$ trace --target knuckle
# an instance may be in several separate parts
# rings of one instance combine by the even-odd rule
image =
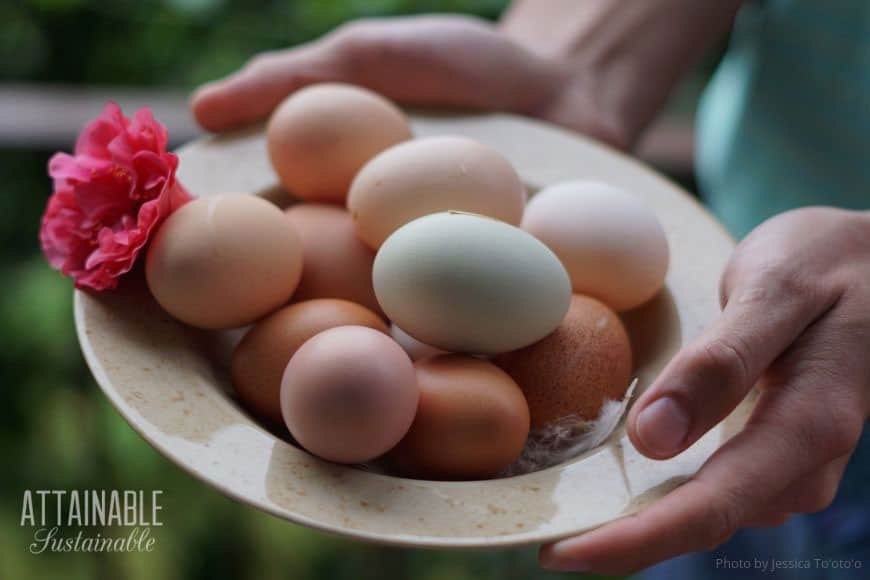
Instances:
[[[810,410],[806,410],[800,413],[795,417],[794,426],[798,449],[803,450],[814,450],[822,460],[830,461],[850,453],[860,438],[863,427],[863,421],[858,413],[844,405],[829,404],[820,409],[815,406]]]
[[[803,495],[800,499],[795,510],[803,513],[812,513],[822,511],[831,505],[837,493],[837,486],[827,484]]]
[[[760,273],[764,278],[775,281],[776,288],[780,294],[799,295],[804,293],[808,286],[805,276],[800,270],[790,264],[782,257],[765,264]]]
[[[776,300],[789,299],[811,300],[818,297],[819,293],[817,282],[807,276],[805,269],[795,260],[794,256],[788,256],[785,251],[770,255],[771,250],[765,247],[765,258],[758,258],[759,251],[754,246],[751,239],[747,246],[742,245],[727,267],[720,283],[720,299],[724,304],[738,286],[746,286],[748,293],[760,299]]]
[[[718,377],[728,385],[744,386],[748,382],[751,371],[748,350],[743,341],[736,337],[717,337],[701,345],[692,359],[695,365],[692,370],[701,375]]]
[[[711,550],[716,548],[727,541],[739,528],[741,521],[741,517],[738,510],[733,507],[734,503],[725,501],[727,502],[712,502],[706,515],[704,528],[700,536],[702,548],[705,550]]]
[[[373,19],[364,19],[350,22],[342,26],[332,33],[328,39],[331,48],[339,63],[343,65],[347,74],[351,77],[361,71],[373,66],[381,65],[392,57],[401,52],[394,44],[386,28],[389,24]]]
[[[256,73],[265,72],[272,69],[278,58],[276,51],[267,51],[258,54],[249,59],[244,68],[249,72]]]
[[[831,446],[830,453],[836,458],[851,452],[860,440],[864,426],[864,421],[863,414],[858,406],[845,407],[835,415],[835,424],[836,428],[832,430],[831,437]]]
[[[754,277],[757,286],[768,289],[764,294],[774,300],[780,301],[787,299],[806,304],[816,304],[820,302],[821,293],[817,282],[809,278],[804,269],[795,264],[795,260],[783,255],[762,264],[757,270]]]
[[[338,27],[335,31],[331,33],[329,38],[337,49],[348,54],[354,54],[363,49],[370,43],[375,36],[378,30],[378,25],[376,21],[368,19],[361,19],[348,22]]]

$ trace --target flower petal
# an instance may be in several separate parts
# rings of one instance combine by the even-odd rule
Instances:
[[[169,137],[164,126],[155,120],[148,108],[139,109],[131,120],[126,119],[116,103],[108,103],[100,115],[84,128],[76,144],[74,156],[58,153],[50,160],[48,170],[54,181],[54,192],[48,201],[39,232],[40,243],[51,266],[74,278],[77,287],[102,290],[116,287],[118,277],[130,270],[155,229],[172,211],[190,199],[190,194],[174,179],[179,159],[165,150]]]
[[[129,122],[124,116],[119,106],[113,102],[109,102],[99,116],[86,125],[81,132],[76,142],[75,149],[75,155],[88,155],[105,159],[111,158],[108,149],[109,143],[120,133],[124,131]]]

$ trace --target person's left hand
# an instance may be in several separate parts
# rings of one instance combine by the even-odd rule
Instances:
[[[762,224],[738,246],[721,281],[722,316],[696,341],[681,351],[633,406],[627,420],[628,434],[635,447],[648,458],[665,459],[684,450],[733,410],[757,382],[761,394],[746,427],[716,452],[690,481],[642,511],[585,534],[542,547],[539,557],[544,568],[618,574],[633,572],[678,555],[717,547],[743,526],[778,526],[793,513],[821,511],[832,502],[849,458],[860,437],[868,414],[870,363],[870,214],[825,208],[808,208],[784,213]]]
[[[228,77],[200,87],[191,98],[191,109],[200,126],[218,132],[237,129],[266,119],[281,101],[298,89],[317,82],[344,82],[365,86],[403,105],[509,112],[536,117],[567,127],[622,149],[630,148],[648,119],[629,121],[618,98],[602,92],[608,85],[598,78],[596,68],[561,57],[541,57],[484,20],[458,15],[425,15],[409,17],[351,21],[312,43],[254,56],[244,68]],[[655,109],[654,90],[640,93],[641,110]]]

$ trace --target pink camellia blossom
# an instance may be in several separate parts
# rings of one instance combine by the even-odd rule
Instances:
[[[148,108],[142,108],[128,120],[116,103],[108,103],[102,113],[83,129],[75,145],[74,155],[56,153],[49,162],[48,170],[55,183],[42,219],[39,237],[44,253],[52,267],[73,278],[77,288],[90,288],[99,291],[116,287],[120,276],[129,271],[153,232],[170,213],[189,200],[190,196],[175,178],[178,156],[166,151],[168,136],[166,128],[155,120]]]

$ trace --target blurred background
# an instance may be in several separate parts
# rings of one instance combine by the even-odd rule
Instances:
[[[537,568],[535,549],[465,552],[394,549],[347,541],[283,522],[230,500],[183,473],[136,435],[101,394],[84,364],[73,330],[71,282],[49,269],[38,250],[38,222],[52,186],[46,174],[47,159],[56,150],[70,150],[80,126],[99,113],[107,99],[118,100],[127,115],[146,103],[169,129],[174,147],[198,135],[185,105],[188,92],[199,83],[231,72],[258,51],[289,46],[313,39],[345,21],[358,17],[456,11],[497,19],[508,0],[98,0],[8,0],[0,3],[0,182],[3,207],[0,213],[0,385],[3,392],[0,422],[0,579],[259,579],[366,579],[409,578],[432,580],[558,578]],[[24,489],[125,489],[162,489],[162,528],[151,528],[158,541],[153,553],[80,554],[74,553],[32,555],[27,551],[34,529],[19,526]],[[692,189],[692,114],[700,90],[712,68],[712,61],[703,64],[675,95],[667,111],[640,145],[638,155]]]

